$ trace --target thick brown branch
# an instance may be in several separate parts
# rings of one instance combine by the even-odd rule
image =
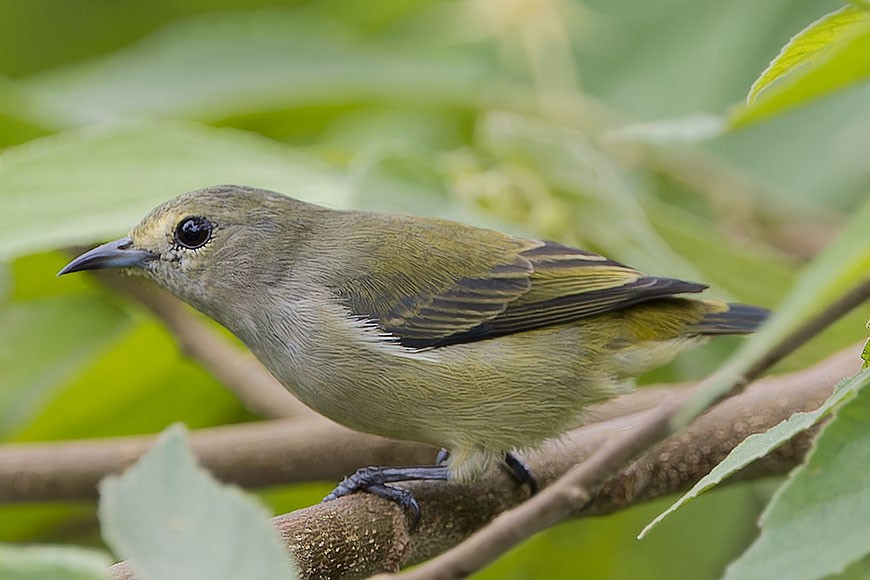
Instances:
[[[190,440],[199,461],[220,479],[246,487],[259,487],[291,482],[337,480],[365,464],[424,464],[432,461],[436,450],[420,444],[394,441],[371,435],[360,434],[320,418],[291,419],[204,429],[191,433]],[[97,483],[107,475],[121,471],[143,454],[154,441],[153,435],[85,441],[11,444],[0,446],[0,502],[46,501],[96,498]]]
[[[190,437],[193,448],[202,464],[222,480],[246,487],[258,487],[303,481],[338,480],[365,465],[407,465],[428,463],[434,458],[435,449],[423,445],[389,440],[352,431],[320,417],[289,419],[211,428],[194,431]],[[105,476],[119,472],[139,458],[154,441],[153,435],[78,441],[0,445],[0,503],[89,499],[96,497],[96,485]],[[684,388],[676,386],[646,388],[604,404],[590,412],[590,419],[599,422],[653,407],[667,394]]]
[[[291,395],[251,354],[236,347],[222,337],[190,311],[183,303],[147,280],[120,275],[115,272],[98,271],[93,274],[110,288],[139,302],[166,325],[178,342],[182,352],[199,363],[227,388],[232,391],[249,410],[267,418],[279,418],[303,416],[314,416],[313,412]]]

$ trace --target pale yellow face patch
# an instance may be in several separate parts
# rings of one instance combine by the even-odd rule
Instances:
[[[140,223],[131,230],[130,237],[135,247],[153,252],[157,254],[162,254],[169,250],[174,245],[174,233],[178,223],[189,214],[185,212],[171,211],[176,208],[158,208],[145,217]]]

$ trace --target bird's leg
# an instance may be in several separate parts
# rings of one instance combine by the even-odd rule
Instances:
[[[449,451],[445,448],[441,448],[436,456],[435,465],[441,466],[445,465],[450,455]]]
[[[504,465],[508,471],[520,485],[528,484],[531,495],[535,495],[538,490],[538,486],[537,482],[528,466],[513,453],[507,452],[504,457]]]
[[[411,518],[410,529],[414,529],[418,524],[420,516],[419,504],[410,492],[388,485],[390,483],[415,480],[446,480],[450,477],[447,467],[440,465],[432,466],[404,467],[370,467],[362,468],[352,475],[344,479],[323,501],[330,501],[360,491],[366,491],[383,498],[394,502],[410,512]]]

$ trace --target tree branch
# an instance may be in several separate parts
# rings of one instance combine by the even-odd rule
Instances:
[[[307,481],[336,481],[361,467],[369,465],[409,465],[430,463],[437,452],[433,447],[415,443],[390,440],[349,430],[319,416],[303,419],[287,419],[201,429],[191,433],[190,442],[201,464],[223,481],[251,488]],[[92,440],[40,443],[17,443],[0,445],[0,503],[93,499],[97,497],[97,484],[104,477],[119,472],[136,461],[154,443],[153,435]],[[684,387],[647,387],[601,405],[589,412],[591,421],[602,422],[624,415],[654,407],[669,393]]]
[[[369,494],[356,494],[274,518],[275,527],[293,553],[303,578],[362,578],[382,571],[393,571],[427,560],[464,540],[502,512],[520,505],[529,495],[524,487],[519,487],[504,473],[496,469],[474,485],[462,486],[445,482],[414,482],[407,484],[421,504],[422,517],[418,528],[408,533],[404,514],[396,505]],[[575,517],[610,513],[644,501],[688,489],[748,435],[764,431],[795,413],[817,408],[830,394],[836,381],[858,369],[860,347],[855,345],[806,370],[757,381],[745,391],[707,412],[687,429],[651,449],[591,495],[589,503]],[[657,409],[651,409],[583,426],[526,457],[541,486],[549,486],[576,465],[585,461],[616,436],[632,437]],[[729,481],[785,473],[799,463],[811,444],[812,432],[806,432],[750,466]],[[134,578],[125,562],[112,567],[116,578]]]
[[[321,418],[289,419],[195,430],[190,436],[191,445],[200,462],[218,478],[224,481],[251,488],[297,482],[338,480],[362,466],[369,464],[424,464],[432,462],[436,450],[423,444],[396,441],[352,431]],[[0,503],[89,499],[97,498],[97,483],[108,475],[119,472],[136,461],[153,443],[154,435],[83,441],[8,444],[0,446]]]

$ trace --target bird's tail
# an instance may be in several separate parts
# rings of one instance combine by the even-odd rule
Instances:
[[[690,330],[699,334],[706,335],[739,334],[748,334],[754,332],[770,316],[770,311],[762,307],[733,303],[729,303],[726,310],[714,311],[705,314],[701,320],[693,325]]]

